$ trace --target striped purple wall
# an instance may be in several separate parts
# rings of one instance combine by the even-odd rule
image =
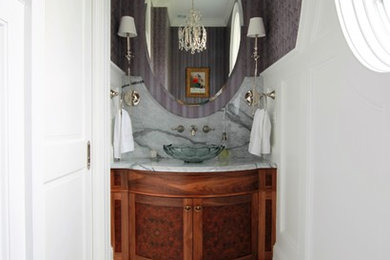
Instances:
[[[186,98],[185,94],[186,84],[186,74],[185,76],[186,67],[208,67],[210,70],[210,96],[213,96],[217,93],[227,80],[229,72],[229,51],[226,44],[224,44],[230,40],[230,35],[229,35],[226,27],[207,27],[207,49],[200,53],[193,55],[190,52],[180,51],[178,41],[178,27],[171,27],[171,71],[169,87],[169,92],[175,97],[190,103],[197,103],[202,102],[206,99],[196,98]]]

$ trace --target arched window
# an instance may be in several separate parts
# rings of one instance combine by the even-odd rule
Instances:
[[[335,0],[340,23],[345,37],[349,46],[358,60],[365,66],[374,71],[381,72],[390,72],[390,0]]]
[[[231,26],[230,43],[229,72],[229,76],[232,72],[238,55],[240,45],[241,35],[241,26],[240,7],[237,1],[234,5],[232,13]]]

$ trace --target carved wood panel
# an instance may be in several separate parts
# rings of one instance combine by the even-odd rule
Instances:
[[[223,260],[242,259],[242,257],[247,257],[244,259],[256,259],[257,252],[256,245],[256,235],[252,233],[257,231],[252,222],[257,220],[253,218],[253,212],[256,208],[252,201],[252,194],[247,195],[217,198],[201,199],[194,199],[194,260]]]
[[[134,209],[130,209],[134,218],[134,224],[132,236],[135,243],[132,252],[136,257],[142,257],[142,259],[165,260],[180,260],[184,259],[185,249],[185,232],[188,232],[187,223],[184,222],[185,214],[189,214],[184,210],[185,199],[177,198],[164,198],[151,196],[137,195],[131,195],[131,200],[134,200]]]

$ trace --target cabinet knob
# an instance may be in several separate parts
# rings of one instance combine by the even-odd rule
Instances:
[[[191,206],[187,205],[184,207],[185,211],[190,211],[191,210]]]
[[[202,207],[198,205],[199,206],[195,206],[195,211],[200,212],[198,211],[202,210]]]

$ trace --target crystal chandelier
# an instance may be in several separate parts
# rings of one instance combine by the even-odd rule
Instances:
[[[186,25],[179,28],[178,32],[179,44],[179,50],[191,51],[191,55],[198,51],[198,53],[206,49],[207,35],[205,27],[200,23],[201,15],[199,10],[194,9],[194,0],[192,0],[192,7],[189,12],[189,14],[186,20]]]

